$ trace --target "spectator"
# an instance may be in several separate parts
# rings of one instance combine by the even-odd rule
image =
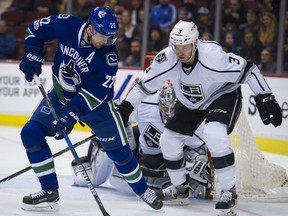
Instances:
[[[198,9],[197,5],[196,0],[183,0],[182,3],[181,7],[183,7],[187,9],[188,13],[188,17],[189,21],[193,21],[194,23],[198,23],[198,17],[197,13]]]
[[[135,25],[139,23],[140,22],[139,18],[139,14],[138,16],[140,10],[143,9],[142,1],[140,0],[131,0],[131,16],[132,24]]]
[[[16,39],[12,34],[8,32],[8,29],[6,21],[2,20],[0,20],[0,59],[12,59],[14,54],[16,50]]]
[[[253,34],[256,35],[258,34],[259,30],[259,22],[256,10],[252,9],[248,9],[246,16],[246,21],[245,23],[240,25],[239,28],[239,36],[242,40],[244,37],[244,32],[247,30],[253,31]]]
[[[119,23],[119,27],[117,35],[116,46],[118,50],[119,56],[119,64],[118,62],[119,67],[123,66],[124,64],[124,62],[127,57],[129,53],[129,49],[130,45],[126,39],[124,32],[124,27],[122,23]]]
[[[205,32],[202,34],[202,38],[200,39],[208,41],[213,41],[213,37],[212,33],[209,32]]]
[[[244,41],[242,45],[241,44],[240,56],[246,59],[251,59],[256,65],[260,64],[260,58],[261,52],[264,48],[262,44],[257,40],[256,36],[252,30],[246,30],[244,34]]]
[[[8,8],[8,10],[19,10],[24,12],[31,9],[33,5],[33,0],[13,0]]]
[[[176,21],[177,16],[177,12],[176,7],[172,4],[170,4],[170,0],[159,0],[159,4],[155,5],[151,10],[150,15],[150,20],[151,24],[158,27],[164,32],[169,32],[175,23]]]
[[[136,26],[132,24],[131,15],[131,11],[127,9],[124,9],[122,12],[122,20],[121,22],[124,28],[124,31],[125,37],[128,43],[130,44],[133,39],[136,38],[141,38],[141,33],[140,29]]]
[[[266,48],[262,50],[261,55],[261,61],[259,65],[259,70],[260,68],[261,73],[266,74],[270,73],[271,74],[275,74],[276,72],[276,63],[274,59],[274,54],[272,50],[267,48]]]
[[[139,28],[140,32],[141,36],[142,35],[142,31],[145,17],[145,13],[144,8],[141,8],[138,12],[137,27]]]
[[[113,8],[112,9],[116,15],[121,14],[124,9],[124,7],[120,5],[119,0],[106,0],[105,3],[105,5],[111,7],[109,8]]]
[[[74,8],[73,6],[72,14],[76,16],[81,17],[83,19],[87,20],[91,11],[93,8],[93,6],[91,2],[89,1],[91,0],[77,0],[77,4]]]
[[[239,53],[239,49],[237,41],[236,35],[234,31],[227,31],[225,34],[223,45],[223,50],[226,52],[231,52],[235,54],[238,54]]]
[[[124,63],[124,66],[135,67],[141,67],[141,41],[138,39],[133,39],[135,40],[131,41],[131,53],[126,59]]]
[[[188,12],[187,8],[183,7],[180,7],[177,12],[178,12],[177,15],[177,23],[179,20],[186,21],[190,21]]]
[[[66,8],[67,0],[34,0],[33,7],[32,9],[42,13],[46,15],[47,16],[54,15],[52,14],[64,13],[66,12]]]
[[[213,24],[210,18],[209,10],[205,7],[200,7],[198,10],[198,25],[197,25],[199,33],[199,36],[201,39],[204,32],[208,32],[212,33],[214,31],[213,28]]]
[[[149,37],[147,51],[150,52],[155,51],[159,51],[166,47],[169,44],[164,44],[163,39],[163,35],[161,29],[157,27],[152,27],[149,33]]]
[[[277,48],[277,22],[276,18],[274,14],[270,12],[265,12],[261,18],[261,22],[259,32],[259,39],[262,44],[267,47]]]
[[[229,25],[230,26],[234,29],[238,28],[241,24],[245,23],[246,11],[245,7],[243,6],[242,5],[240,0],[230,0],[227,8],[225,8],[225,10],[223,14],[223,25],[225,26]]]
[[[269,12],[273,13],[274,11],[272,3],[272,0],[262,0],[259,4],[260,11],[260,15],[262,15],[268,12]]]

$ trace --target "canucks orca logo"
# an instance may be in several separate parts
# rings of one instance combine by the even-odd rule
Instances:
[[[63,89],[64,89],[67,91],[74,92],[76,91],[76,87],[75,86],[81,83],[81,78],[75,69],[75,62],[72,60],[71,59],[67,65],[63,61],[61,65],[60,64],[59,75],[59,81]]]

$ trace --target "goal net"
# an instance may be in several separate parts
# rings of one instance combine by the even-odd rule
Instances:
[[[244,112],[242,109],[238,121],[234,130],[230,137],[232,141],[232,146],[235,154],[236,174],[236,186],[237,192],[240,198],[245,198],[257,200],[270,199],[282,200],[284,198],[288,199],[288,182],[287,173],[286,169],[278,165],[272,163],[268,161],[265,157],[260,151],[254,137]]]
[[[235,153],[236,177],[236,187],[239,198],[266,201],[264,200],[284,201],[288,200],[288,182],[287,171],[282,167],[268,161],[260,151],[254,137],[244,112],[242,109],[237,123],[232,134],[230,136],[232,143],[232,147]],[[146,54],[145,63],[145,69],[149,66],[157,52],[151,52]],[[217,181],[217,175],[215,178],[211,194],[214,195],[221,193]]]

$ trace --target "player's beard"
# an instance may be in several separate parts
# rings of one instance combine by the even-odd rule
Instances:
[[[188,64],[188,65],[192,65],[194,63],[195,53],[194,51],[194,54],[192,50],[190,53],[190,56],[188,58],[184,58],[182,59],[178,58],[180,59],[181,63]]]

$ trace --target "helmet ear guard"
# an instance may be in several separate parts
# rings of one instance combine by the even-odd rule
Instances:
[[[90,24],[92,27],[92,31],[89,35],[90,38],[97,33],[98,33],[105,36],[109,36],[109,38],[106,45],[110,45],[114,43],[115,42],[117,38],[117,34],[119,27],[118,23],[117,18],[113,11],[110,7],[105,6],[103,7],[96,7],[90,14],[87,21],[87,24]]]
[[[180,20],[174,27],[170,33],[169,40],[169,44],[174,50],[174,46],[183,46],[187,45],[192,44],[193,48],[193,53],[196,51],[197,47],[197,41],[199,37],[199,33],[197,27],[193,22],[189,22]]]

